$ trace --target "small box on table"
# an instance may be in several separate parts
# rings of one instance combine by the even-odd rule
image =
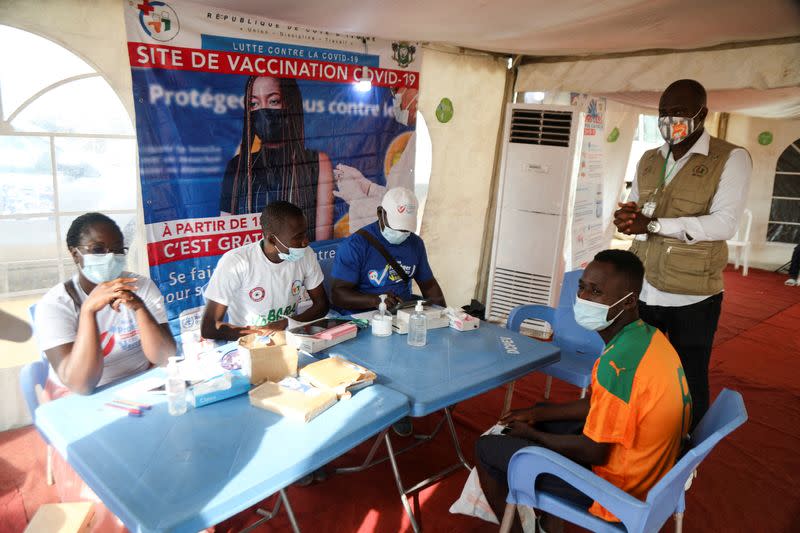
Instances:
[[[265,381],[277,382],[287,376],[297,376],[298,355],[297,348],[287,343],[286,332],[278,331],[268,336],[256,334],[251,334],[239,339],[238,344],[239,354],[243,373],[249,376],[251,384],[257,385]]]

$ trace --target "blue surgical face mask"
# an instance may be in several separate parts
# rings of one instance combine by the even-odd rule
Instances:
[[[630,292],[624,296],[613,304],[607,305],[582,299],[576,296],[576,300],[573,308],[575,320],[580,326],[586,329],[594,331],[601,331],[607,328],[623,313],[624,308],[611,319],[607,319],[609,310],[634,293]]]
[[[396,230],[391,228],[385,223],[382,217],[379,221],[381,229],[381,233],[386,240],[391,244],[396,245],[400,244],[406,240],[409,236],[410,232],[406,231]]]
[[[278,249],[278,255],[280,259],[284,261],[295,262],[300,260],[305,256],[306,247],[296,248],[289,247],[282,243],[279,238],[275,236],[276,241],[288,250],[288,253],[281,252]]]
[[[109,253],[103,254],[84,254],[78,251],[83,259],[83,265],[78,267],[83,275],[90,281],[97,284],[114,280],[120,276],[125,266],[126,260],[126,256],[122,254]]]

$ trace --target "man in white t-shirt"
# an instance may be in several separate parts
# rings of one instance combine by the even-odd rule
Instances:
[[[323,275],[314,252],[308,245],[307,222],[300,208],[288,202],[278,201],[267,204],[261,215],[263,240],[227,252],[221,257],[205,291],[206,304],[201,327],[201,336],[210,339],[234,340],[251,333],[283,330],[288,326],[288,317],[301,322],[311,321],[324,316],[328,311],[329,306],[323,283]],[[296,313],[304,287],[311,300],[311,306],[301,313]],[[223,321],[227,312],[228,322]]]

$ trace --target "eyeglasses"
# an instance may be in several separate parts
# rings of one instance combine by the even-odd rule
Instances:
[[[125,247],[114,249],[107,248],[106,246],[100,245],[80,245],[76,247],[83,253],[94,255],[104,255],[110,253],[116,254],[127,255],[130,247]]]

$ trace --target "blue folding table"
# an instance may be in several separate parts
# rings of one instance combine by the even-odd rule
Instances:
[[[421,417],[443,409],[444,415],[430,435],[417,436],[418,442],[394,453],[388,433],[384,431],[375,442],[363,464],[357,467],[338,469],[339,473],[362,470],[385,460],[390,460],[402,502],[415,531],[420,530],[408,501],[409,496],[438,481],[461,467],[471,468],[464,458],[459,444],[449,407],[461,401],[481,394],[559,360],[560,354],[557,346],[539,341],[486,322],[481,322],[480,329],[461,332],[446,327],[427,331],[427,346],[414,347],[407,345],[407,336],[395,334],[387,337],[376,337],[364,330],[356,338],[334,346],[326,351],[327,356],[341,357],[364,366],[377,373],[379,383],[404,394],[409,399],[411,417]],[[395,460],[395,456],[433,438],[441,428],[446,421],[458,459],[455,464],[408,489],[404,488]],[[382,439],[387,447],[388,457],[372,461]]]
[[[351,399],[339,402],[308,423],[297,422],[251,406],[246,395],[188,411],[184,416],[169,416],[164,396],[140,417],[128,417],[126,412],[104,406],[118,390],[138,379],[164,372],[158,369],[88,396],[74,395],[42,405],[36,410],[36,425],[104,503],[133,532],[196,532],[215,524],[255,504],[274,493],[280,493],[276,508],[265,516],[274,515],[283,500],[295,531],[297,526],[283,488],[317,469],[383,430],[409,413],[408,400],[404,395],[381,385],[374,385],[356,392]]]

